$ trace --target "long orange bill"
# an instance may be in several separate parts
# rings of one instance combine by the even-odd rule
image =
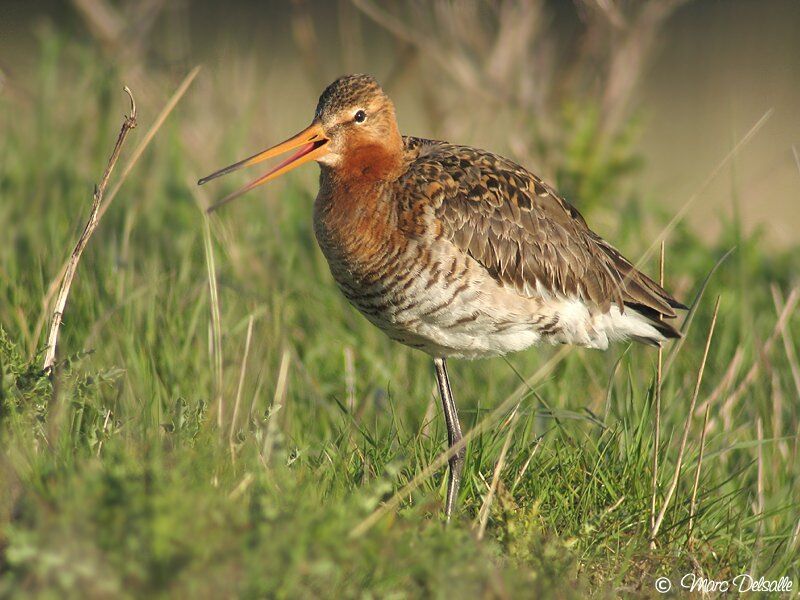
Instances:
[[[213,173],[199,180],[197,185],[203,185],[209,181],[243,167],[251,166],[294,149],[299,148],[296,152],[284,160],[266,174],[252,181],[240,189],[232,193],[207,209],[209,213],[226,204],[258,186],[267,182],[303,164],[327,153],[326,145],[330,140],[325,136],[321,124],[313,123],[311,125],[296,135],[281,143]]]

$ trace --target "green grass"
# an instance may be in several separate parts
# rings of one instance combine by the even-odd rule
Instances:
[[[251,110],[217,148],[200,148],[191,134],[202,115],[202,88],[196,87],[171,117],[124,186],[84,254],[65,314],[56,386],[41,373],[43,296],[77,238],[88,211],[92,184],[100,176],[126,107],[115,72],[97,62],[89,50],[48,37],[25,98],[0,97],[0,398],[0,594],[52,597],[162,596],[327,597],[572,597],[653,594],[653,578],[693,572],[722,580],[741,573],[798,579],[800,468],[798,464],[798,390],[793,375],[800,325],[796,311],[765,353],[777,317],[771,287],[787,298],[800,271],[800,247],[775,250],[726,221],[719,239],[700,238],[680,225],[668,240],[667,285],[697,309],[682,345],[665,350],[659,506],[670,482],[716,296],[722,301],[698,405],[723,386],[711,408],[691,543],[687,531],[703,414],[695,414],[680,481],[653,550],[649,544],[656,351],[619,345],[606,353],[575,349],[523,398],[513,422],[504,418],[470,443],[458,514],[446,531],[440,520],[445,471],[437,472],[363,535],[352,539],[349,532],[441,453],[446,440],[428,357],[388,341],[338,295],[312,236],[311,196],[296,178],[233,205],[209,223],[219,291],[221,354],[209,351],[211,311],[203,218],[191,180],[245,153],[242,132],[255,117]],[[450,365],[465,430],[479,424],[555,351],[547,347],[502,359]],[[600,232],[635,259],[671,217],[654,202],[633,197],[625,207],[594,206],[587,218],[617,225]],[[478,540],[476,522],[504,442],[512,435],[483,540]],[[140,126],[123,155],[123,164],[164,100],[161,96],[140,99]],[[760,369],[740,394],[732,395],[755,363]],[[249,319],[254,330],[249,356],[242,361]],[[215,198],[238,183],[232,179],[213,188]],[[703,287],[706,276],[731,247],[733,251]],[[725,374],[737,354],[740,362],[726,386]],[[231,421],[241,376],[239,419]],[[350,382],[345,351],[355,358]],[[584,189],[608,188],[593,179]]]

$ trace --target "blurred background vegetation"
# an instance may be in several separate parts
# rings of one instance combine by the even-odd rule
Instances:
[[[721,579],[743,572],[798,579],[798,418],[800,375],[797,358],[800,197],[800,4],[790,0],[769,2],[686,0],[623,1],[241,2],[79,0],[35,3],[7,0],[0,5],[0,424],[0,594],[89,596],[170,594],[302,597],[485,595],[489,597],[651,594],[653,577],[694,572]],[[694,306],[683,343],[666,350],[661,439],[654,439],[655,352],[619,346],[606,354],[575,349],[506,419],[470,444],[460,519],[447,533],[440,528],[441,472],[364,536],[350,541],[350,530],[437,456],[445,439],[427,358],[386,340],[338,296],[312,236],[310,215],[317,173],[304,168],[206,219],[200,210],[250,174],[198,190],[196,178],[284,138],[307,124],[323,86],[346,72],[371,72],[395,101],[402,132],[486,148],[512,157],[551,182],[585,213],[592,227],[635,261],[667,230],[667,287]],[[203,68],[127,177],[86,250],[66,310],[56,379],[44,377],[40,367],[54,283],[86,220],[90,199],[128,106],[120,88],[128,84],[137,99],[139,123],[122,155],[122,168],[177,86],[196,64]],[[455,392],[467,430],[482,419],[553,353],[547,348],[503,359],[453,365]],[[720,314],[676,494],[654,548],[648,543],[653,448],[661,458],[658,505],[665,501],[716,295],[721,297]],[[694,503],[693,486],[701,446],[706,453]],[[485,539],[476,533],[483,506],[489,515]],[[656,255],[648,254],[644,269],[657,273]],[[487,494],[502,453],[494,495]],[[711,415],[700,443],[705,408]]]
[[[30,2],[7,0],[0,8],[0,67],[5,97],[13,99],[18,110],[32,107],[31,79],[45,38],[53,34],[85,45],[90,57],[104,61],[119,80],[131,84],[143,106],[158,106],[167,87],[195,64],[204,64],[204,75],[181,112],[191,112],[200,172],[206,172],[208,154],[234,129],[245,133],[242,151],[261,147],[307,121],[322,88],[342,72],[367,71],[379,78],[396,102],[402,130],[409,134],[443,138],[489,148],[530,164],[549,179],[577,177],[566,156],[573,150],[599,171],[634,166],[622,157],[610,157],[605,145],[629,136],[642,165],[636,187],[658,196],[658,202],[675,208],[695,190],[730,148],[768,109],[774,111],[763,131],[711,185],[689,219],[700,225],[716,224],[718,214],[733,214],[732,196],[748,229],[765,224],[770,241],[795,242],[800,213],[791,201],[800,191],[793,149],[800,126],[800,75],[798,71],[800,7],[792,0],[770,2],[674,0],[656,2],[428,2],[380,3],[369,0],[350,2],[162,2]],[[569,194],[577,202],[587,202],[583,196]],[[609,202],[620,198],[607,189]]]

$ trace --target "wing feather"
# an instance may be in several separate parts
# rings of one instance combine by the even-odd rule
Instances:
[[[676,317],[675,308],[686,308],[654,281],[639,271],[612,246],[589,229],[582,215],[541,179],[509,160],[478,149],[416,138],[405,138],[411,166],[398,182],[405,198],[425,195],[434,219],[438,220],[444,235],[483,266],[493,277],[528,297],[542,292],[577,297],[605,312],[612,303],[622,308],[627,305],[646,311],[653,317]]]

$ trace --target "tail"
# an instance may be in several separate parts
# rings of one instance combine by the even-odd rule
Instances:
[[[671,339],[678,339],[682,337],[682,334],[671,322],[675,317],[664,317],[663,314],[649,307],[633,303],[625,303],[626,313],[631,313],[641,325],[634,334],[630,335],[630,338],[638,342],[657,347],[661,347],[663,343]],[[675,301],[678,309],[684,308],[683,305]]]
[[[665,341],[682,337],[680,331],[670,322],[677,317],[676,310],[687,310],[688,307],[676,299],[659,284],[638,269],[609,244],[598,237],[598,244],[612,261],[617,272],[622,280],[622,294],[625,314],[632,313],[631,330],[627,336],[642,343],[660,347]]]

